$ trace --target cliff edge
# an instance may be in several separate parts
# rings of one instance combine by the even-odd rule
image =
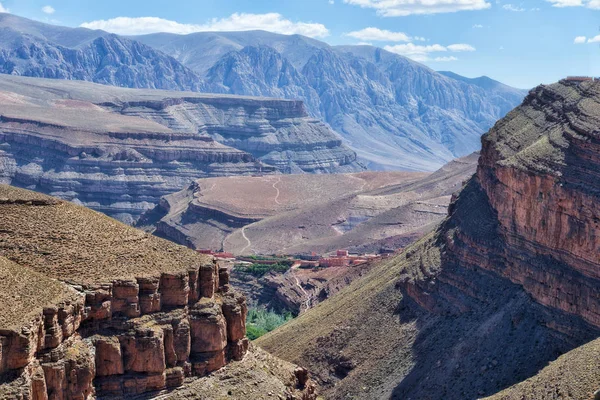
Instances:
[[[169,390],[196,382],[193,378],[202,378],[234,361],[242,361],[247,354],[249,343],[245,336],[246,300],[230,287],[228,271],[211,258],[129,227],[88,209],[30,191],[0,185],[0,213],[3,219],[0,234],[0,270],[3,278],[0,284],[0,395],[3,399],[84,399],[132,396],[142,394],[148,399],[158,395],[170,397]],[[312,399],[314,389],[304,370],[299,369],[296,375],[273,370],[272,376],[288,376],[278,384],[279,393],[290,398]]]
[[[558,369],[542,369],[561,355],[596,338],[600,335],[600,136],[600,82],[575,83],[562,81],[532,90],[521,105],[496,124],[482,139],[483,147],[477,171],[451,203],[448,216],[436,230],[392,260],[385,262],[335,296],[304,315],[258,341],[266,349],[284,358],[310,366],[331,399],[344,397],[416,399],[474,399],[491,395],[536,375],[551,376]],[[498,398],[514,398],[513,393],[530,394],[528,398],[549,399],[547,380],[533,378]],[[557,390],[572,387],[579,395],[566,398],[592,398],[598,384],[588,374],[582,384],[556,384]],[[568,355],[559,359],[564,369],[577,358]],[[584,366],[573,362],[573,367],[587,374]],[[285,348],[277,347],[283,341],[294,344]],[[586,349],[596,352],[597,345],[587,345]]]

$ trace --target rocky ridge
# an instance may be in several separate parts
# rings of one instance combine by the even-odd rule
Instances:
[[[248,341],[245,337],[246,304],[244,299],[229,286],[228,273],[210,258],[128,227],[93,211],[36,193],[0,185],[0,206],[4,218],[0,237],[0,267],[7,275],[2,281],[3,294],[0,321],[0,394],[3,399],[84,399],[129,396],[172,389],[183,385],[186,378],[201,378],[235,361],[242,361],[248,350]],[[294,379],[286,379],[280,391],[291,399],[314,399],[313,388],[306,375],[299,372]],[[14,314],[5,301],[5,294],[9,299],[21,296],[19,303],[32,305],[29,313]],[[20,290],[22,285],[33,285],[33,290]],[[20,277],[26,276],[18,285],[10,285]]]
[[[425,398],[472,399],[488,396],[526,380],[495,398],[556,398],[562,392],[569,398],[594,398],[598,383],[577,357],[568,354],[549,366],[559,356],[598,337],[600,333],[598,298],[600,291],[598,272],[600,267],[598,188],[600,144],[597,127],[600,121],[600,84],[593,82],[579,84],[565,81],[532,90],[522,105],[511,112],[483,137],[483,149],[476,174],[452,200],[448,216],[439,228],[393,260],[385,262],[329,300],[285,326],[258,340],[261,345],[281,357],[311,366],[330,398]],[[581,372],[581,381],[570,383],[566,377],[551,383],[543,379],[572,366]],[[281,340],[293,344],[283,350],[276,347]],[[595,341],[580,351],[597,351]]]
[[[272,95],[303,99],[309,112],[330,124],[372,169],[435,170],[452,159],[479,150],[481,135],[522,100],[527,91],[512,88],[486,77],[471,79],[448,73],[438,73],[405,57],[371,46],[334,46],[298,35],[288,36],[259,31],[249,32],[205,32],[183,35],[158,33],[133,38],[171,55],[203,77],[205,82],[203,90],[221,93],[256,95]]]

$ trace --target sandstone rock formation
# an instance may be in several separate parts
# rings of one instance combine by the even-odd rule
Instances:
[[[320,172],[353,171],[361,168],[355,161],[355,154],[341,144],[341,140],[323,122],[307,117],[302,102],[206,95],[192,93],[131,90],[71,81],[43,80],[2,75],[0,82],[0,181],[44,192],[80,203],[131,223],[142,213],[156,204],[160,197],[188,186],[190,182],[201,177],[281,172]]]
[[[1,399],[62,400],[80,400],[112,396],[121,397],[166,390],[183,385],[187,377],[203,377],[233,361],[242,361],[250,345],[245,337],[246,301],[230,287],[226,275],[211,258],[131,228],[88,209],[32,192],[0,185],[0,213],[2,217],[0,236],[0,393]],[[310,385],[294,393],[312,400],[314,388]],[[289,384],[293,389],[304,382],[299,378]]]
[[[502,119],[483,139],[483,148],[477,171],[451,203],[448,215],[439,228],[396,258],[377,267],[336,296],[271,334],[259,339],[259,343],[277,355],[310,366],[331,398],[366,397],[472,399],[488,396],[542,372],[538,376],[499,394],[496,398],[573,398],[592,398],[598,383],[576,350],[547,367],[552,360],[600,335],[599,307],[600,289],[599,161],[600,83],[574,83],[566,81],[532,90],[522,105]],[[596,342],[580,349],[593,352],[591,358],[598,358]],[[543,381],[544,377],[555,377],[561,369],[565,375],[554,381]],[[285,349],[277,348],[280,342],[293,343]],[[581,375],[571,379],[570,366]]]

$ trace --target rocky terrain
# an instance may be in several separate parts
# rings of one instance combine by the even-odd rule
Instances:
[[[475,171],[478,153],[454,161],[432,174],[395,172],[373,172],[337,175],[294,175],[251,177],[233,177],[200,179],[187,189],[162,198],[159,206],[143,215],[139,222],[139,226],[160,236],[192,248],[230,251],[236,254],[325,254],[342,248],[363,253],[378,253],[383,249],[397,249],[406,247],[432,229],[446,214],[450,198]],[[300,313],[328,298],[371,269],[372,263],[355,267],[330,268],[318,271],[293,269],[285,273],[269,273],[260,278],[232,272],[232,279],[253,305],[257,304],[277,309],[285,309]],[[237,196],[229,196],[234,191]]]
[[[201,76],[206,83],[202,90],[223,93],[272,96],[303,99],[311,114],[321,118],[338,131],[371,169],[397,169],[434,171],[452,159],[472,153],[480,148],[479,137],[499,119],[521,102],[527,92],[512,88],[486,77],[471,79],[448,73],[438,73],[405,57],[371,46],[334,46],[298,35],[288,36],[259,31],[251,32],[211,32],[180,35],[159,33],[132,38],[174,57]]]
[[[23,18],[10,14],[0,13],[0,29],[2,36],[0,43],[0,73],[25,76],[59,79],[82,80],[124,87],[198,91],[203,83],[196,74],[173,58],[142,43],[98,30],[76,29],[51,25]]]
[[[5,399],[64,399],[120,398],[141,395],[145,398],[221,398],[223,390],[235,399],[247,398],[238,382],[241,372],[246,372],[257,398],[278,396],[288,399],[315,399],[314,388],[305,371],[254,349],[248,353],[249,342],[245,336],[246,303],[244,298],[229,286],[227,269],[221,267],[211,258],[129,227],[93,211],[61,200],[21,189],[0,185],[0,212],[2,216],[0,235],[0,332],[0,398]],[[261,372],[244,371],[249,366],[259,367]],[[217,370],[218,377],[202,378]],[[221,381],[218,387],[212,383],[216,378]]]
[[[223,249],[238,254],[309,254],[314,251],[321,254],[343,248],[365,252],[378,252],[383,247],[404,247],[429,230],[444,217],[451,196],[475,171],[478,153],[452,162],[433,174],[400,172],[371,172],[337,175],[294,175],[251,177],[233,177],[200,179],[188,188],[163,198],[157,208],[145,215],[140,224],[155,228],[157,234],[193,248]],[[228,196],[234,190],[237,196]]]
[[[233,175],[266,174],[276,172],[343,172],[363,169],[355,161],[356,155],[323,123],[307,116],[302,103],[293,101],[199,94],[187,92],[145,91],[90,84],[84,82],[38,79],[0,75],[0,178],[2,182],[25,187],[75,201],[131,223],[143,212],[157,204],[161,196],[180,190],[199,177]]]
[[[281,35],[265,32],[210,32],[179,35],[162,33],[126,38],[98,30],[76,29],[50,25],[7,14],[0,14],[0,72],[8,74],[59,79],[83,80],[123,87],[197,91],[243,95],[278,97],[304,101],[309,114],[324,121],[334,128],[371,169],[395,169],[433,171],[454,158],[469,154],[479,149],[479,136],[521,101],[526,93],[485,77],[470,79],[447,73],[441,74],[409,59],[372,46],[334,46],[299,35]],[[320,157],[329,160],[354,156],[339,149],[338,137],[329,137],[317,147],[326,147]],[[243,150],[254,149],[264,154],[273,150],[255,144],[242,142]],[[286,158],[270,157],[284,166]],[[301,154],[298,159],[310,159],[311,155]]]
[[[599,388],[594,361],[598,359],[596,339],[600,334],[599,306],[600,292],[600,212],[599,205],[600,143],[597,127],[600,123],[600,82],[575,83],[563,81],[557,84],[535,88],[522,104],[494,126],[483,138],[483,148],[475,177],[469,180],[450,205],[448,216],[436,230],[393,259],[383,262],[335,296],[277,330],[257,340],[259,344],[276,355],[309,366],[330,398],[473,399],[494,395],[501,399],[557,398],[592,399]]]

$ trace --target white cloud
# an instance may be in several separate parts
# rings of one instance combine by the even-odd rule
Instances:
[[[448,62],[457,61],[458,59],[457,57],[451,56],[447,56],[445,57],[437,57],[432,61],[439,62]]]
[[[579,36],[575,38],[574,41],[575,44],[582,44],[586,42],[586,37],[584,36]]]
[[[475,24],[474,26],[473,24],[473,29],[482,29],[483,27],[483,25],[479,24]]]
[[[525,11],[525,9],[519,6],[516,6],[512,4],[504,4],[502,8],[508,11],[515,12],[521,12]]]
[[[354,31],[346,34],[346,36],[352,37],[360,40],[367,41],[378,41],[401,42],[408,42],[412,40],[412,38],[406,34],[402,32],[394,32],[387,30],[382,30],[378,28],[373,27],[369,27],[358,31]]]
[[[328,2],[331,6],[332,5],[335,3],[334,0],[328,0]]]
[[[592,38],[589,38],[587,41],[587,43],[600,43],[600,35],[598,35]]]
[[[163,32],[183,34],[205,31],[235,31],[264,30],[284,34],[300,34],[311,37],[324,37],[329,35],[329,31],[323,24],[317,23],[295,22],[284,18],[281,14],[275,13],[257,14],[235,13],[228,17],[219,19],[215,18],[204,24],[183,24],[175,21],[154,17],[139,17],[135,18],[125,17],[119,17],[107,20],[100,20],[82,23],[81,27],[92,29],[100,29],[114,33],[128,35],[136,35]]]
[[[447,45],[448,50],[455,52],[469,52],[476,51],[476,50],[473,46],[466,44],[453,44],[448,46]]]
[[[477,50],[473,46],[466,44],[454,44],[447,46],[443,46],[438,44],[428,45],[416,45],[412,43],[405,44],[401,44],[389,46],[385,46],[384,49],[391,52],[405,56],[419,62],[436,61],[441,62],[458,60],[458,58],[451,56],[430,58],[430,53],[447,52],[456,52],[473,51]]]
[[[485,0],[344,0],[345,3],[362,7],[375,9],[380,16],[391,17],[405,16],[417,14],[425,14],[448,13],[462,11],[490,9],[491,4]]]
[[[3,13],[9,13],[9,9],[4,7],[1,2],[0,4],[0,12]]]
[[[42,7],[42,11],[47,14],[53,14],[55,13],[55,9],[51,6],[49,5],[45,5],[47,6]]]
[[[600,0],[546,0],[547,2],[552,3],[552,6],[561,8],[566,7],[586,7],[592,9],[600,9]]]

